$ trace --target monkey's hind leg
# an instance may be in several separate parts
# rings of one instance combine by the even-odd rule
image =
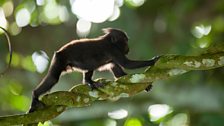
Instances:
[[[45,93],[51,89],[58,81],[62,71],[65,69],[65,64],[63,63],[63,59],[62,61],[56,52],[53,58],[49,69],[47,74],[37,87],[35,89],[33,92],[32,97],[32,101],[31,106],[29,112],[29,113],[34,111],[39,108],[41,108],[45,105],[43,103],[38,100],[39,96]]]
[[[33,97],[30,108],[28,112],[29,113],[31,113],[37,110],[38,109],[44,108],[45,106],[46,105],[38,100],[40,99],[34,98]]]
[[[145,89],[146,93],[147,92],[151,91],[153,86],[152,83],[152,81]]]

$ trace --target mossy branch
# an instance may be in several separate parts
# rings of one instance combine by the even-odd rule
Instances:
[[[153,82],[157,80],[160,80],[183,74],[192,70],[207,70],[216,68],[224,66],[224,46],[217,46],[219,47],[214,47],[208,50],[207,53],[196,56],[167,55],[163,55],[157,62],[154,66],[149,68],[143,73],[136,74],[132,74],[122,77],[115,81],[111,81],[103,79],[98,79],[97,81],[105,84],[105,86],[96,90],[91,91],[90,88],[85,85],[81,84],[75,86],[69,91],[60,91],[45,95],[42,97],[41,101],[46,104],[46,107],[32,113],[19,115],[0,117],[0,123],[2,126],[7,125],[30,124],[34,124],[39,122],[43,122],[54,118],[60,114],[68,107],[80,107],[87,106],[91,105],[94,101],[99,100],[118,100],[119,98],[132,96],[144,90]]]

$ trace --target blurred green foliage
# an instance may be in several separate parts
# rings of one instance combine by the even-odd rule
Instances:
[[[175,78],[164,81],[157,81],[153,89],[150,93],[142,93],[134,97],[120,100],[116,102],[105,101],[96,103],[90,107],[69,109],[51,123],[39,124],[41,126],[59,125],[74,126],[78,125],[83,126],[146,126],[224,126],[224,89],[223,82],[224,68],[214,69],[216,70],[191,72]],[[127,56],[133,59],[149,59],[155,55],[166,54],[175,54],[190,55],[197,54],[204,51],[208,47],[214,44],[223,43],[224,39],[224,0],[209,0],[205,1],[201,0],[172,0],[168,1],[160,0],[153,1],[149,0],[143,0],[143,5],[135,5],[132,0],[124,0],[124,5],[120,7],[121,11],[120,17],[114,21],[106,21],[102,23],[93,23],[90,33],[87,37],[95,37],[102,34],[100,29],[107,27],[114,27],[122,29],[129,35],[130,54]],[[0,0],[0,8],[10,1],[12,4],[12,12],[10,15],[10,5],[6,6],[5,18],[7,22],[8,29],[11,34],[11,38],[14,52],[13,57],[12,66],[9,72],[0,78],[0,116],[12,114],[25,113],[28,109],[32,90],[40,81],[46,73],[41,74],[36,72],[35,66],[32,60],[32,54],[36,51],[43,50],[51,57],[54,51],[64,44],[73,39],[79,38],[76,32],[76,23],[78,19],[71,11],[71,7],[68,1],[56,0],[54,4],[66,7],[69,18],[65,20],[61,20],[59,15],[53,18],[48,18],[42,13],[47,5],[38,6],[36,1],[24,0],[18,1],[14,0]],[[147,110],[149,106],[155,104],[167,104],[172,108],[172,112],[157,121],[152,121]],[[73,85],[81,82],[81,74],[75,73],[61,77],[59,84],[52,89],[52,91],[59,90],[67,90]],[[25,6],[31,14],[29,24],[23,27],[16,26],[16,13]],[[7,63],[7,47],[4,36],[1,33],[0,40],[0,71],[2,71]],[[128,111],[128,117],[119,120],[111,119],[107,115],[109,111],[123,108]],[[199,38],[195,36],[194,31],[203,32],[209,31],[200,26],[211,26],[211,30]],[[107,72],[97,72],[95,77],[112,78],[111,74]],[[142,69],[137,70],[128,70],[129,73],[133,73],[144,70]],[[4,24],[4,20],[0,16],[0,25]]]

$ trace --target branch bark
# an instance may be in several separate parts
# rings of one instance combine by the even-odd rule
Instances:
[[[193,70],[206,70],[218,68],[224,66],[224,45],[221,46],[213,47],[209,49],[206,53],[196,56],[167,55],[163,55],[157,62],[153,67],[148,68],[145,72],[136,74],[132,74],[124,76],[115,81],[111,81],[103,79],[96,80],[105,84],[105,86],[96,90],[91,91],[90,88],[85,85],[81,84],[75,86],[68,91],[60,91],[47,94],[42,97],[41,101],[46,104],[46,108],[28,114],[16,115],[0,117],[0,123],[2,126],[24,124],[32,124],[36,125],[36,123],[46,121],[54,118],[66,110],[66,107],[79,107],[90,106],[94,101],[99,100],[113,100],[115,101],[123,97],[129,97],[135,95],[144,90],[153,82],[157,80],[166,79],[175,76],[180,75]]]

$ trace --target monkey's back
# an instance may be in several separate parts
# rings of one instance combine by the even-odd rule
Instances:
[[[61,60],[66,59],[66,64],[70,65],[70,66],[79,68],[85,70],[92,70],[97,68],[108,63],[111,60],[107,54],[107,51],[110,50],[110,47],[109,47],[107,42],[104,41],[99,39],[98,40],[90,39],[92,40],[86,39],[82,39],[80,40],[74,40],[61,47],[56,53],[62,56],[59,56],[64,58],[60,59]]]

